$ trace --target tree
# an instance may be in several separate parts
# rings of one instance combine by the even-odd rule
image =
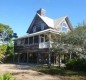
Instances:
[[[76,55],[80,55],[81,56],[86,55],[85,50],[86,52],[86,25],[84,22],[83,24],[79,24],[74,30],[63,36],[63,39],[62,39],[65,44],[67,44],[72,45],[71,49],[74,53],[75,50]]]
[[[13,55],[14,51],[14,45],[12,40],[13,36],[15,38],[17,38],[17,34],[15,33],[13,33],[12,27],[11,29],[9,25],[7,25],[0,23],[0,40],[2,43],[0,46],[0,58],[1,60],[4,55],[6,56]]]
[[[7,42],[9,42],[9,41],[12,37],[13,32],[12,27],[11,29],[9,25],[7,25],[0,23],[0,31],[3,43],[3,44]]]
[[[56,56],[56,64],[57,62],[60,68],[61,64],[61,56],[63,53],[64,49],[64,45],[62,41],[62,34],[60,32],[57,36],[57,34],[52,34],[52,40],[53,38],[52,42],[53,40],[51,51],[54,53],[52,54]]]

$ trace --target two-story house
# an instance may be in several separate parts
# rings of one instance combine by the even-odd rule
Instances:
[[[14,40],[14,48],[16,59],[16,61],[21,62],[25,62],[29,63],[32,62],[39,63],[37,62],[43,63],[47,63],[48,61],[48,59],[49,49],[52,48],[53,36],[52,34],[54,34],[58,36],[61,32],[67,32],[73,29],[71,24],[69,18],[66,16],[56,19],[52,19],[46,16],[45,14],[45,10],[43,9],[39,9],[36,14],[29,27],[27,31],[27,35],[25,35]],[[51,59],[52,63],[54,60],[53,55],[51,52]]]

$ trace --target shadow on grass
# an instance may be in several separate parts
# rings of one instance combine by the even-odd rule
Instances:
[[[68,76],[86,76],[86,72],[78,71],[68,70],[64,67],[58,68],[60,67],[54,67],[56,66],[49,68],[46,66],[40,66],[33,69],[43,73],[53,75]]]

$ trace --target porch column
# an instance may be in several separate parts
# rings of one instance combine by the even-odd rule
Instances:
[[[14,51],[13,58],[13,63],[15,63],[15,53]]]
[[[59,58],[57,54],[56,56],[56,63],[58,66],[59,62]]]
[[[34,43],[34,35],[33,37],[33,45]]]
[[[41,42],[40,38],[40,34],[39,37],[39,44]]]
[[[27,52],[27,64],[28,62],[28,50]]]
[[[49,49],[48,60],[48,67],[52,66],[51,65],[51,56],[50,47],[51,35],[49,32]]]
[[[44,35],[44,43],[45,41],[45,33]]]
[[[29,36],[28,38],[28,46],[29,44]]]
[[[20,63],[20,53],[18,53],[18,63]]]
[[[37,64],[39,64],[40,54],[38,51],[37,56]]]
[[[54,57],[54,61],[53,64],[56,64],[56,55],[52,56]]]

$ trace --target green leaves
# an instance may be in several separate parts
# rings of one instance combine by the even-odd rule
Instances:
[[[7,25],[0,23],[0,33],[1,33],[0,37],[0,41],[2,41],[2,45],[0,47],[0,60],[4,57],[2,56],[7,56],[8,53],[10,55],[13,54],[14,50],[14,48],[12,40],[13,31],[12,28],[11,29],[9,25]]]
[[[64,40],[65,43],[69,43],[70,44],[83,46],[86,41],[86,25],[83,25],[78,27],[73,31],[69,32],[66,36]]]
[[[5,73],[5,74],[0,76],[0,80],[15,80],[15,78],[9,73]]]
[[[0,60],[1,60],[6,52],[7,48],[7,45],[2,44],[4,45],[0,46]]]

